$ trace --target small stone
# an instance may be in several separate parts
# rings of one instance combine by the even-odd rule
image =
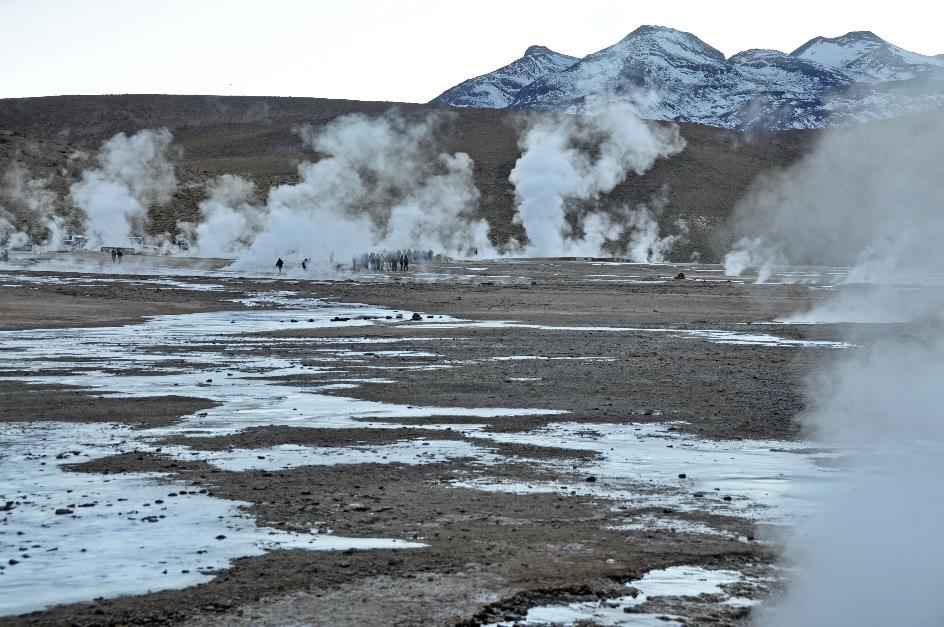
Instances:
[[[683,272],[679,272],[674,278],[676,280],[685,280],[686,278],[685,274]]]
[[[226,536],[222,534],[215,536],[216,541],[217,540],[222,540],[226,538]]]
[[[596,482],[597,480],[596,476],[590,475],[592,476],[588,476],[586,479],[587,482]]]
[[[687,478],[687,474],[685,473],[679,473],[678,476],[678,478],[682,479],[686,479]]]
[[[411,318],[412,321],[417,321],[422,320],[422,316],[418,313],[413,313],[412,317]]]
[[[73,510],[66,508],[58,508],[54,511],[56,515],[68,515],[73,513]]]

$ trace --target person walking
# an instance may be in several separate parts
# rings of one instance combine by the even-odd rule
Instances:
[[[121,248],[117,248],[117,262],[120,264],[122,262],[123,252]]]
[[[279,274],[282,274],[282,271],[284,264],[283,260],[279,257],[275,265],[276,265]]]
[[[112,262],[115,263],[117,262],[117,251],[114,249],[112,249],[111,254]]]

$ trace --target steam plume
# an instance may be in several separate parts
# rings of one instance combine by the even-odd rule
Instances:
[[[727,274],[738,275],[751,266],[760,268],[762,279],[772,266],[783,263],[806,265],[855,266],[849,280],[856,282],[900,282],[910,276],[926,277],[928,273],[942,274],[944,266],[939,258],[927,255],[941,246],[944,230],[940,215],[944,202],[944,186],[932,182],[941,177],[941,152],[936,140],[944,135],[944,115],[937,113],[826,132],[810,155],[791,168],[757,184],[735,210],[735,230],[741,238],[724,260]]]
[[[668,157],[681,151],[685,145],[676,125],[660,125],[641,120],[631,105],[623,101],[590,99],[583,114],[543,116],[535,121],[520,141],[523,152],[509,178],[515,188],[518,205],[514,220],[525,228],[529,242],[520,246],[523,254],[530,256],[592,256],[604,254],[604,248],[629,234],[631,240],[628,252],[637,261],[658,260],[675,240],[660,240],[657,225],[649,210],[622,208],[609,212],[586,210],[586,204],[611,191],[631,173],[642,175],[661,157]]]
[[[33,178],[27,168],[21,162],[15,161],[9,165],[0,182],[0,200],[20,210],[19,220],[9,211],[0,212],[0,245],[7,239],[10,246],[21,246],[33,241],[40,242],[49,248],[55,249],[60,246],[64,232],[64,218],[58,214],[59,196],[48,188],[49,179],[41,178]]]
[[[481,255],[494,253],[488,238],[488,223],[478,215],[478,192],[473,180],[473,161],[464,153],[449,154],[436,151],[435,134],[445,120],[434,115],[421,121],[409,121],[393,112],[373,119],[361,114],[344,115],[321,128],[306,126],[298,132],[305,144],[322,157],[317,161],[299,164],[299,182],[271,188],[265,203],[254,205],[250,199],[253,190],[246,181],[232,177],[219,180],[211,190],[211,197],[200,206],[205,220],[196,231],[199,252],[237,256],[236,267],[270,267],[279,256],[291,265],[306,257],[324,261],[332,255],[345,260],[350,255],[381,249],[430,248],[461,256],[476,248]]]
[[[940,586],[944,547],[938,524],[944,511],[937,496],[944,473],[944,330],[941,292],[944,255],[939,239],[944,233],[944,191],[939,180],[944,151],[938,137],[944,130],[944,116],[934,114],[828,132],[808,159],[757,189],[742,209],[757,212],[741,216],[748,237],[729,258],[772,263],[776,258],[794,263],[851,264],[850,281],[822,304],[793,318],[805,321],[856,322],[908,321],[907,333],[894,333],[843,354],[838,361],[815,372],[808,382],[807,409],[800,419],[809,437],[847,453],[844,476],[820,504],[818,515],[790,538],[784,558],[797,567],[786,596],[761,616],[767,625],[939,625],[944,615]],[[881,334],[885,327],[872,327],[871,334]]]
[[[84,172],[81,180],[70,187],[71,200],[84,214],[87,232],[91,245],[127,245],[127,238],[133,234],[142,234],[147,221],[147,211],[150,206],[169,202],[177,185],[173,162],[172,135],[167,129],[157,130],[143,130],[131,136],[119,133],[103,143],[97,157],[98,167]]]

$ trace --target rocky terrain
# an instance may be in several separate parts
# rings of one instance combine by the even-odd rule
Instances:
[[[0,501],[0,589],[17,589],[17,595],[0,595],[1,624],[318,624],[359,625],[476,625],[521,620],[537,607],[578,605],[590,612],[614,611],[626,620],[673,616],[692,624],[747,625],[752,605],[776,593],[776,545],[763,538],[765,527],[799,504],[817,452],[796,441],[803,377],[836,354],[837,325],[770,325],[771,318],[812,305],[824,294],[805,285],[754,285],[723,280],[715,266],[664,267],[555,261],[432,264],[415,272],[394,275],[346,274],[332,281],[245,277],[167,267],[168,276],[30,272],[5,277],[0,304],[0,365],[4,405]],[[679,578],[667,593],[650,593],[643,575]],[[248,545],[243,538],[259,526],[262,539]],[[337,550],[305,545],[317,537]],[[53,590],[47,582],[60,575],[64,585]],[[411,545],[375,544],[389,537]]]

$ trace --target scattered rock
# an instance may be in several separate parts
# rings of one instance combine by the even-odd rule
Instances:
[[[592,482],[591,483],[598,481],[597,480],[596,476],[592,475],[591,475],[586,478],[587,483],[588,482]]]
[[[73,510],[72,510],[68,508],[58,508],[54,511],[56,515],[68,515],[73,513]]]
[[[412,321],[417,321],[422,320],[422,316],[418,313],[413,313],[412,317],[411,318]]]
[[[678,476],[678,478],[682,479],[686,479],[687,478],[687,474],[685,473],[679,473]]]
[[[674,278],[674,280],[685,280],[686,278],[685,274],[683,272],[679,272]]]

